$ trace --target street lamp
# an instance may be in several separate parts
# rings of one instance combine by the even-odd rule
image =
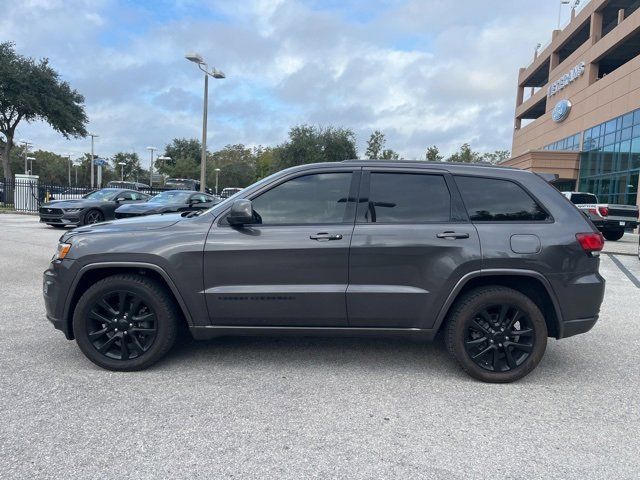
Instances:
[[[28,163],[27,159],[28,153],[28,148],[33,144],[28,141],[23,139],[24,140],[19,140],[19,143],[22,143],[24,146],[24,153],[25,163],[24,167],[25,171],[25,175],[28,174]]]
[[[89,132],[88,134],[91,138],[91,151],[90,172],[90,177],[91,187],[93,190],[94,186],[94,138],[98,137],[98,135],[94,133]]]
[[[561,18],[562,6],[570,4],[570,0],[561,0],[559,6],[558,23],[558,25],[557,29],[560,30],[561,22]]]
[[[208,66],[204,61],[202,56],[198,53],[192,52],[185,55],[186,59],[197,64],[199,69],[204,73],[204,92],[203,115],[202,147],[201,160],[200,190],[204,193],[206,185],[206,152],[207,130],[207,118],[208,96],[208,77],[211,76],[215,79],[222,79],[226,78],[224,73],[214,68],[210,72]]]
[[[71,169],[72,163],[71,154],[68,154],[67,157],[69,162],[68,167],[68,185],[71,186]]]
[[[153,161],[154,151],[158,149],[155,147],[149,146],[145,148],[150,151],[150,187],[152,187],[153,183]]]
[[[124,181],[124,167],[126,164],[126,162],[118,162],[117,164],[121,166],[121,181]]]
[[[32,175],[33,173],[33,161],[36,160],[34,157],[28,157],[26,158],[29,162],[29,167],[28,174]]]
[[[215,191],[216,197],[218,194],[218,184],[219,172],[222,170],[219,168],[215,168],[215,175],[216,173],[215,182]]]

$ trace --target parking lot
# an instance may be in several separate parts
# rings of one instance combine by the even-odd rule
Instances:
[[[603,254],[601,271],[608,283],[600,321],[590,333],[561,341],[551,340],[541,366],[521,382],[505,385],[483,384],[473,380],[454,364],[441,343],[426,345],[401,340],[313,338],[225,338],[203,343],[184,342],[165,360],[145,372],[115,373],[99,369],[45,320],[40,277],[53,253],[61,231],[38,224],[38,217],[4,214],[0,215],[0,284],[5,299],[0,304],[0,478],[359,478],[637,478],[640,467],[640,337],[635,333],[640,323],[640,261],[632,255]],[[624,243],[637,244],[637,236],[627,236]]]

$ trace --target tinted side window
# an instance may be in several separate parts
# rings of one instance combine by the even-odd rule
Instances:
[[[362,223],[409,223],[448,222],[450,218],[451,202],[449,190],[443,177],[438,175],[399,173],[379,173],[371,172],[370,179],[369,198],[359,206],[358,221]]]
[[[467,177],[457,176],[455,178],[470,218],[473,221],[543,221],[548,219],[548,215],[522,187],[511,181],[476,177]]]
[[[307,224],[342,223],[345,219],[345,214],[352,175],[350,171],[342,173],[327,173],[307,175],[290,180],[273,188],[252,200],[254,212],[257,222],[268,225],[287,224]]]

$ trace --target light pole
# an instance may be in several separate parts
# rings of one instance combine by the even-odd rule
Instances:
[[[29,162],[29,167],[28,174],[32,175],[33,173],[33,161],[36,160],[34,157],[27,157],[27,159]]]
[[[219,172],[222,170],[219,168],[215,168],[215,175],[216,173],[215,182],[215,191],[216,197],[218,194],[218,184]]]
[[[155,147],[150,146],[146,147],[150,152],[150,187],[154,186],[153,185],[153,161],[154,151],[158,149]]]
[[[162,161],[162,165],[164,168],[166,160],[172,160],[172,158],[168,156],[164,156],[164,155],[162,156],[158,156],[157,159]],[[163,174],[163,185],[164,183],[165,178],[166,180],[165,174]]]
[[[214,68],[210,72],[208,66],[204,61],[201,55],[197,53],[186,53],[185,58],[197,64],[199,69],[204,72],[204,93],[203,116],[202,145],[201,161],[200,190],[201,192],[205,192],[206,184],[206,153],[207,131],[208,89],[208,77],[211,76],[215,79],[222,79],[226,78],[224,73]]]
[[[559,5],[558,24],[557,29],[560,30],[561,22],[561,18],[562,6],[570,4],[570,0],[561,0]]]
[[[94,186],[94,138],[98,137],[98,135],[94,133],[88,133],[88,134],[91,138],[91,151],[90,172],[90,177],[91,187],[93,190]]]
[[[26,140],[22,140],[18,141],[24,145],[24,153],[25,163],[24,167],[25,171],[25,175],[28,174],[28,164],[27,160],[28,154],[28,148],[33,144]]]
[[[124,167],[126,164],[126,162],[118,162],[118,166],[119,164],[121,167],[121,181],[124,181]]]
[[[67,157],[69,162],[68,167],[68,185],[71,186],[71,168],[72,164],[71,155],[70,153]]]
[[[74,163],[73,165],[75,173],[75,185],[77,188],[78,182],[78,169],[79,165]]]

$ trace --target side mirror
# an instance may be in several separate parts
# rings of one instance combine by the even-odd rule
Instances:
[[[116,201],[114,202],[119,203],[126,200],[124,197],[119,197],[114,200]]]
[[[252,204],[250,200],[246,199],[239,199],[234,202],[231,207],[230,213],[227,217],[227,221],[230,225],[235,226],[239,226],[253,223],[253,213]]]

